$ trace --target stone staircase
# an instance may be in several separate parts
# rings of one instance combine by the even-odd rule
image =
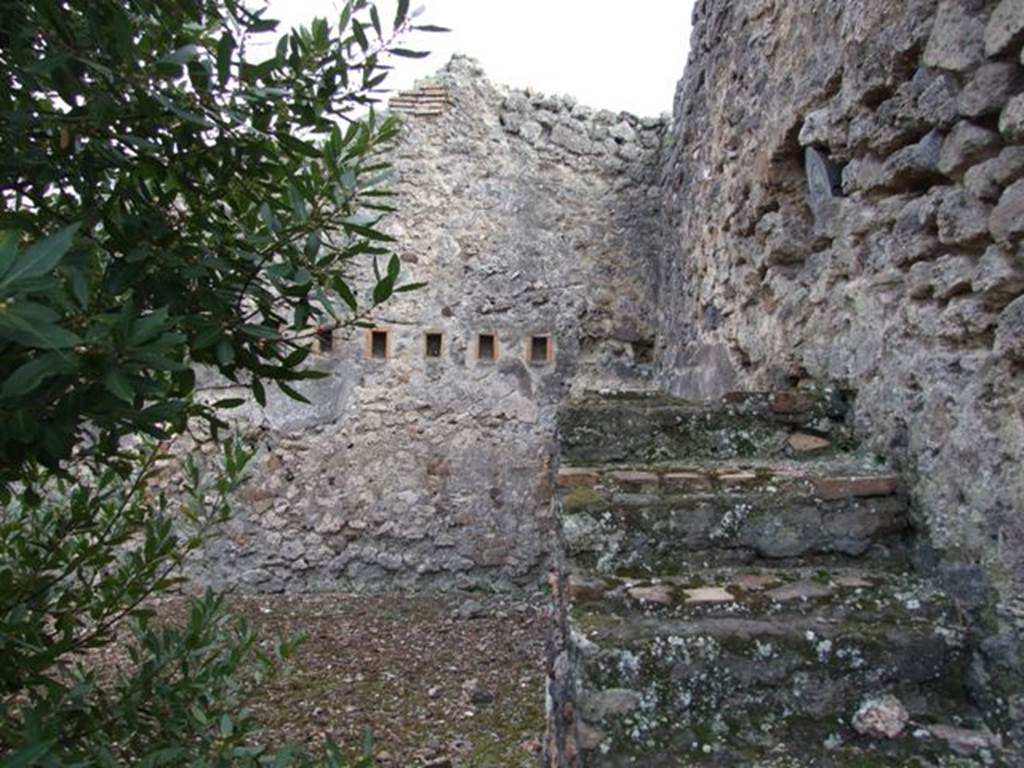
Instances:
[[[967,653],[957,607],[935,585],[910,573],[905,552],[909,512],[899,478],[873,457],[858,452],[849,426],[849,400],[835,391],[735,395],[713,405],[699,405],[659,395],[592,395],[564,405],[560,419],[561,458],[558,505],[563,560],[555,588],[559,616],[549,652],[549,765],[597,767],[642,766],[928,766],[951,754],[949,742],[930,723],[962,723]],[[880,710],[860,715],[860,729],[887,706],[885,696],[896,696],[910,718],[897,739],[859,733],[853,718],[864,701],[880,703]]]

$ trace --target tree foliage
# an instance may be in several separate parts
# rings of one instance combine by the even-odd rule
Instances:
[[[196,370],[210,367],[264,401],[269,383],[298,398],[294,383],[316,375],[305,368],[311,333],[363,320],[374,307],[402,289],[400,263],[380,222],[391,211],[385,150],[398,131],[397,121],[372,111],[391,56],[422,55],[395,45],[414,26],[405,0],[388,26],[369,0],[348,0],[338,18],[275,37],[276,22],[240,0],[0,0],[0,504],[0,766],[211,766],[312,765],[315,761],[289,748],[272,752],[258,745],[243,700],[291,646],[263,649],[246,625],[230,621],[222,598],[212,594],[192,601],[180,625],[155,621],[150,599],[179,585],[181,565],[231,513],[231,496],[243,481],[250,453],[233,439],[224,443],[220,470],[205,474],[186,461],[179,490],[166,495],[170,442],[198,418],[216,430],[224,426],[219,413],[238,401],[203,403],[196,398]],[[375,278],[362,287],[353,281],[355,259],[373,260]],[[126,655],[116,664],[96,664],[110,654],[119,632]],[[330,742],[317,764],[342,765],[341,752]]]
[[[353,113],[370,106],[387,73],[386,54],[418,55],[393,44],[411,25],[403,2],[391,30],[383,27],[376,9],[365,0],[351,0],[334,26],[323,19],[262,46],[277,24],[236,0],[0,0],[0,367],[5,373],[0,395],[0,479],[22,478],[32,461],[53,468],[76,450],[111,456],[121,436],[139,431],[164,439],[198,414],[216,423],[215,411],[192,402],[196,366],[210,366],[248,385],[261,402],[268,382],[294,395],[293,382],[316,374],[301,368],[310,348],[302,339],[314,326],[348,322],[398,289],[399,262],[378,222],[391,210],[387,189],[388,165],[380,152],[399,130],[393,117],[353,119]],[[361,302],[351,279],[352,258],[379,258],[384,266]]]

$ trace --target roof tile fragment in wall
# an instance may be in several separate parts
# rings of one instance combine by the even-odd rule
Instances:
[[[414,116],[442,116],[453,105],[447,88],[443,86],[425,86],[411,91],[401,91],[389,101],[389,109],[394,112]]]

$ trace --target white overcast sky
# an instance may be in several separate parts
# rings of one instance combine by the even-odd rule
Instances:
[[[424,34],[408,41],[407,47],[430,49],[433,55],[424,60],[401,60],[388,86],[402,89],[443,66],[455,52],[479,59],[491,81],[516,87],[531,87],[551,95],[570,94],[582,103],[594,107],[629,111],[641,116],[655,116],[671,110],[675,84],[682,75],[687,56],[693,0],[412,0],[411,8],[425,7],[417,21],[452,28],[451,34]],[[281,20],[284,28],[307,22],[316,16],[334,17],[341,3],[337,0],[268,0],[271,17]],[[395,0],[378,0],[382,19],[393,20]]]

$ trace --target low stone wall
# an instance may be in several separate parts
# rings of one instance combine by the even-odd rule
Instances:
[[[974,671],[976,692],[1020,723],[1024,717],[1018,646],[1024,615],[1019,596],[1024,585],[1024,386],[1024,76],[1024,4],[1018,0],[834,0],[699,2],[691,58],[679,91],[665,172],[666,246],[661,258],[658,303],[660,382],[681,395],[708,397],[736,388],[771,388],[807,378],[838,381],[858,392],[857,431],[913,477],[914,516],[921,536],[920,563],[940,568],[978,632],[979,656]]]
[[[598,387],[633,388],[650,385],[654,331],[649,313],[658,196],[654,187],[664,123],[584,108],[570,100],[490,85],[474,61],[458,57],[417,95],[402,94],[403,135],[393,157],[399,214],[390,226],[404,261],[405,280],[429,283],[423,290],[398,295],[374,318],[386,335],[376,360],[364,330],[338,336],[314,361],[329,377],[302,389],[314,404],[306,407],[275,395],[265,410],[251,406],[240,420],[260,450],[236,520],[194,566],[199,581],[258,591],[440,587],[511,588],[541,579],[548,556],[550,462],[557,404],[568,391]],[[480,359],[479,334],[493,335],[495,360]],[[441,335],[436,357],[427,356],[427,332]],[[533,361],[532,338],[547,338],[548,350]]]

